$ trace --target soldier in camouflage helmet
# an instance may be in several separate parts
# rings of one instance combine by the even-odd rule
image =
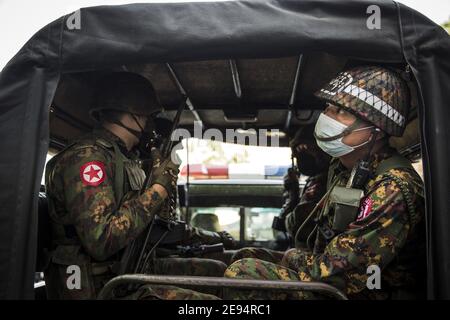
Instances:
[[[309,249],[300,250],[294,249],[287,251],[280,265],[257,259],[242,259],[228,267],[225,276],[242,279],[259,279],[313,281],[325,282],[338,288],[354,299],[418,298],[425,292],[421,282],[425,278],[424,233],[424,205],[422,181],[412,167],[410,161],[402,157],[388,146],[388,136],[401,136],[406,126],[410,105],[407,85],[397,72],[377,66],[366,66],[351,69],[341,73],[316,95],[329,104],[316,123],[315,134],[319,146],[334,158],[330,166],[327,191],[309,217],[316,220],[316,225],[308,240]],[[317,293],[306,292],[290,293],[259,291],[226,290],[223,295],[227,298],[254,299],[321,299]],[[369,275],[368,266],[376,265],[381,271],[381,287],[370,290],[367,285]]]
[[[151,130],[153,118],[162,109],[151,84],[146,78],[136,74],[125,72],[118,72],[109,75],[103,79],[97,89],[91,114],[99,125],[93,131],[69,144],[66,148],[51,159],[46,168],[46,186],[49,202],[49,213],[51,218],[53,250],[50,254],[50,261],[45,271],[46,285],[49,299],[88,299],[95,298],[99,291],[108,280],[115,276],[115,269],[123,251],[151,222],[155,216],[167,212],[168,200],[175,190],[178,171],[178,166],[169,159],[162,159],[158,149],[151,150],[153,169],[151,170],[150,187],[141,193],[145,175],[135,150],[145,130]],[[155,259],[151,269],[155,273],[221,276],[227,266],[222,262],[213,260],[172,258],[173,259]],[[163,294],[163,287],[159,287],[151,291],[151,287],[145,292],[148,297],[150,291],[155,293],[153,297],[190,297],[195,296],[203,298],[202,294],[183,289],[178,292],[173,288]],[[194,228],[189,230],[190,234],[188,241],[197,241],[211,243],[224,242],[223,238],[220,234],[206,233]],[[67,284],[70,275],[67,268],[72,265],[80,267],[81,287],[69,288]]]

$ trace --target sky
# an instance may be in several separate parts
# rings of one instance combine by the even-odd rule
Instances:
[[[133,0],[45,0],[40,0],[36,1],[28,0],[0,0],[0,49],[0,70],[4,67],[9,60],[14,56],[31,36],[47,24],[56,19],[81,7],[101,5],[111,5],[144,2],[186,2],[186,0],[173,0],[169,1],[159,0],[149,0],[145,1]],[[450,0],[401,0],[400,2],[405,4],[415,9],[428,17],[436,23],[440,24],[446,21],[450,18]],[[9,31],[14,29],[14,33]]]

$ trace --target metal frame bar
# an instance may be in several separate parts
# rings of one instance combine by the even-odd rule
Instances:
[[[240,206],[239,211],[240,222],[239,237],[240,238],[239,241],[241,245],[244,245],[246,240],[246,223],[245,208],[244,206]]]
[[[238,99],[239,103],[240,105],[243,97],[241,82],[238,69],[237,66],[236,60],[232,59],[230,59],[229,61],[228,59],[232,78],[234,91],[237,99]],[[233,118],[231,119],[227,117],[226,112],[224,112],[225,114],[224,119],[226,122],[235,123],[240,123],[244,129],[246,127],[246,123],[252,123],[257,122],[257,117],[249,117]]]
[[[67,141],[64,139],[63,139],[53,136],[54,137],[50,137],[49,145],[49,149],[51,148],[55,149],[59,151],[63,149],[67,146]]]
[[[238,279],[232,279],[220,277],[205,277],[183,276],[165,276],[137,274],[127,275],[118,276],[110,280],[103,288],[98,295],[98,299],[103,300],[112,298],[113,291],[117,286],[127,284],[150,284],[182,286],[213,287],[254,290],[299,291],[306,291],[324,294],[339,300],[348,300],[345,294],[336,288],[327,284],[315,282],[260,280]]]
[[[234,89],[236,96],[239,100],[242,98],[242,91],[240,79],[239,74],[237,67],[236,61],[234,60],[229,60],[229,64],[230,66],[233,83]]]
[[[301,67],[303,60],[303,55],[301,54],[298,59],[296,70],[296,74],[295,75],[290,98],[288,108],[288,113],[286,117],[285,126],[285,131],[288,131],[291,122],[296,95],[300,74]]]
[[[73,127],[83,131],[88,131],[92,129],[91,126],[88,125],[78,119],[67,113],[57,106],[56,105],[52,105],[49,110],[50,114],[54,114],[56,117],[72,126]]]
[[[179,79],[170,63],[166,63],[166,67],[167,67],[172,78],[176,86],[179,90],[181,95],[182,95],[182,98],[186,97],[186,104],[194,116],[196,120],[202,123],[203,125],[203,122],[197,111],[195,109],[189,97],[188,96],[186,91],[182,85],[180,80]]]

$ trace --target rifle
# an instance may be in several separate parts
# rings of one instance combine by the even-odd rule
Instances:
[[[200,257],[206,254],[211,253],[222,252],[224,251],[224,247],[222,243],[218,243],[211,245],[190,245],[186,246],[178,245],[173,248],[169,248],[159,249],[157,250],[161,250],[161,254],[164,256],[169,256],[174,254],[178,256],[189,258],[190,257]]]
[[[283,195],[288,191],[288,196],[284,199],[285,201],[279,215],[274,217],[272,225],[272,229],[280,231],[286,233],[285,220],[286,215],[293,210],[294,210],[297,205],[299,198],[299,194],[297,194],[297,190],[293,190],[296,192],[292,192],[286,189],[288,187],[285,182],[284,186],[286,190]],[[294,175],[298,176],[299,172],[297,167],[294,161],[294,157],[292,154],[291,159],[291,164],[292,162],[291,168],[288,169],[288,175]],[[286,199],[290,199],[288,197],[293,197],[296,199],[291,199],[287,203]],[[298,188],[298,185],[294,187],[290,185],[290,188]]]
[[[165,220],[156,216],[146,231],[136,238],[125,250],[123,254],[117,270],[116,271],[119,275],[133,273],[141,273],[143,272],[148,261],[154,250],[174,227],[177,222]],[[182,111],[185,109],[187,99],[187,95],[183,95],[182,100],[175,116],[170,133],[165,142],[161,144],[162,155],[163,159],[169,156],[173,146],[172,135],[179,123]],[[150,170],[148,170],[141,192],[142,193],[148,188],[150,187]],[[154,236],[152,230],[158,231],[162,228],[166,228],[162,234],[157,232]],[[148,249],[150,243],[154,244],[153,248]],[[185,226],[177,226],[179,228]],[[157,224],[154,222],[158,221]]]

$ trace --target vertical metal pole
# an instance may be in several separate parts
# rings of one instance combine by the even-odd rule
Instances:
[[[240,237],[239,242],[240,240],[241,245],[245,245],[246,223],[245,207],[240,207],[239,211],[240,221]]]
[[[185,200],[186,214],[186,218],[190,218],[185,220],[187,220],[187,222],[189,222],[191,218],[189,210],[189,186],[190,176],[189,157],[189,138],[186,138],[186,148],[187,174],[185,188]]]

